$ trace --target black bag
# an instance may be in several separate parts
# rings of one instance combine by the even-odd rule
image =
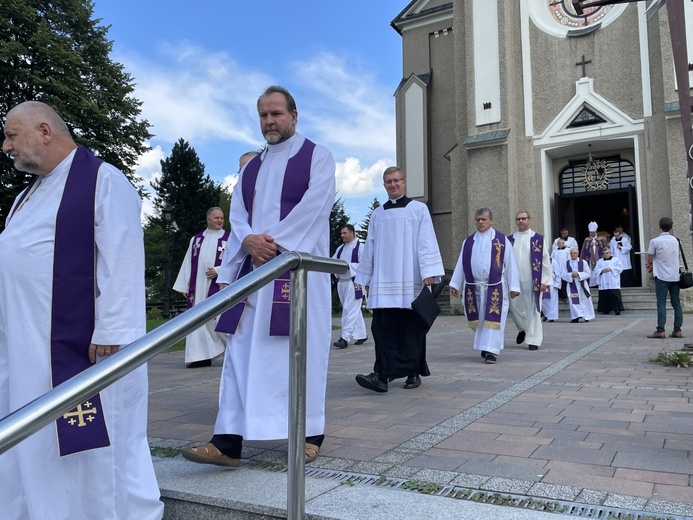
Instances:
[[[693,287],[693,274],[688,269],[688,268],[684,252],[683,251],[680,240],[679,241],[679,247],[682,257],[684,265],[685,271],[680,274],[679,286],[681,289],[685,289]]]
[[[430,329],[437,316],[440,314],[441,310],[428,286],[424,286],[420,294],[412,303],[412,308],[421,319],[427,331]]]

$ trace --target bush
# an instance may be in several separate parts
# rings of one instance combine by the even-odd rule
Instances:
[[[162,310],[157,307],[153,307],[148,311],[146,316],[148,320],[158,320],[162,319]]]

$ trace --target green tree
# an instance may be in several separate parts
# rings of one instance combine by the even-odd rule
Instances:
[[[343,200],[340,196],[333,205],[330,215],[330,255],[334,254],[336,250],[342,243],[340,232],[342,227],[349,222],[350,217],[345,211]]]
[[[107,37],[108,27],[99,25],[100,19],[93,19],[93,2],[89,0],[1,0],[0,5],[0,113],[3,117],[11,107],[28,100],[39,100],[51,105],[63,117],[76,140],[122,171],[134,182],[139,181],[133,174],[137,158],[148,149],[145,141],[151,137],[148,121],[140,119],[141,102],[133,97],[134,81],[120,64],[109,59],[112,43]],[[14,198],[26,184],[29,176],[16,171],[8,157],[0,155],[0,231]],[[0,140],[4,140],[4,134],[0,133]]]
[[[182,137],[174,144],[170,156],[161,162],[162,174],[160,180],[151,184],[157,194],[154,200],[154,214],[149,218],[145,227],[146,273],[149,298],[157,300],[163,297],[164,289],[165,247],[165,225],[162,211],[169,206],[172,210],[172,221],[176,223],[169,232],[169,249],[171,285],[180,268],[191,237],[206,228],[206,212],[210,207],[219,206],[221,198],[221,186],[205,173],[205,168],[194,149]]]
[[[364,219],[356,232],[357,237],[364,242],[367,238],[368,228],[373,211],[380,206],[380,204],[377,198],[374,198]]]

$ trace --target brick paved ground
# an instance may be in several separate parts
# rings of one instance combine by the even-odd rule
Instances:
[[[472,335],[463,317],[440,317],[428,337],[428,359],[432,374],[417,390],[403,390],[403,380],[392,382],[388,393],[378,394],[362,389],[353,381],[357,373],[370,373],[374,357],[372,341],[342,350],[332,349],[328,376],[326,440],[319,458],[311,465],[316,467],[403,478],[611,506],[693,515],[693,488],[689,485],[693,467],[693,438],[692,369],[666,367],[650,361],[661,349],[676,350],[686,341],[693,341],[693,317],[685,315],[684,336],[690,330],[690,340],[648,340],[645,335],[655,329],[653,316],[626,315],[598,318],[590,323],[570,324],[565,316],[556,323],[544,323],[544,345],[535,353],[515,344],[516,329],[510,323],[506,332],[506,347],[496,365],[487,365],[471,347]],[[154,445],[210,440],[216,412],[221,360],[216,360],[212,368],[184,369],[182,352],[160,355],[150,363],[150,409],[149,432]],[[285,461],[285,441],[248,443],[243,456]]]

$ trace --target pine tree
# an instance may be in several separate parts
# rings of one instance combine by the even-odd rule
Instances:
[[[99,25],[100,20],[93,18],[93,2],[89,0],[1,0],[0,5],[0,114],[5,115],[9,109],[24,101],[39,100],[51,105],[65,120],[77,143],[83,145],[125,173],[132,181],[136,181],[134,170],[137,158],[147,149],[146,140],[150,138],[148,121],[139,119],[142,103],[133,97],[134,79],[125,72],[122,65],[109,59],[113,43],[106,38],[108,27]],[[29,176],[13,169],[12,161],[3,154],[0,158],[0,231],[14,198],[27,182]],[[0,140],[4,140],[4,134],[0,133]]]
[[[377,198],[374,198],[364,219],[356,232],[357,237],[364,242],[367,238],[368,228],[373,211],[380,206],[380,204]]]
[[[342,243],[340,231],[342,227],[349,222],[350,216],[345,212],[343,200],[340,196],[334,204],[330,214],[330,255],[334,254],[336,250]]]
[[[153,182],[152,186],[156,192],[154,203],[155,214],[149,218],[145,230],[145,248],[147,255],[146,273],[149,297],[157,300],[161,298],[164,290],[163,277],[166,258],[162,244],[165,240],[163,210],[169,206],[172,210],[172,219],[176,225],[169,235],[169,249],[171,284],[179,271],[191,237],[206,228],[206,213],[209,208],[220,205],[221,186],[205,174],[205,168],[194,149],[182,137],[174,145],[169,157],[161,161],[162,175],[158,182]]]

